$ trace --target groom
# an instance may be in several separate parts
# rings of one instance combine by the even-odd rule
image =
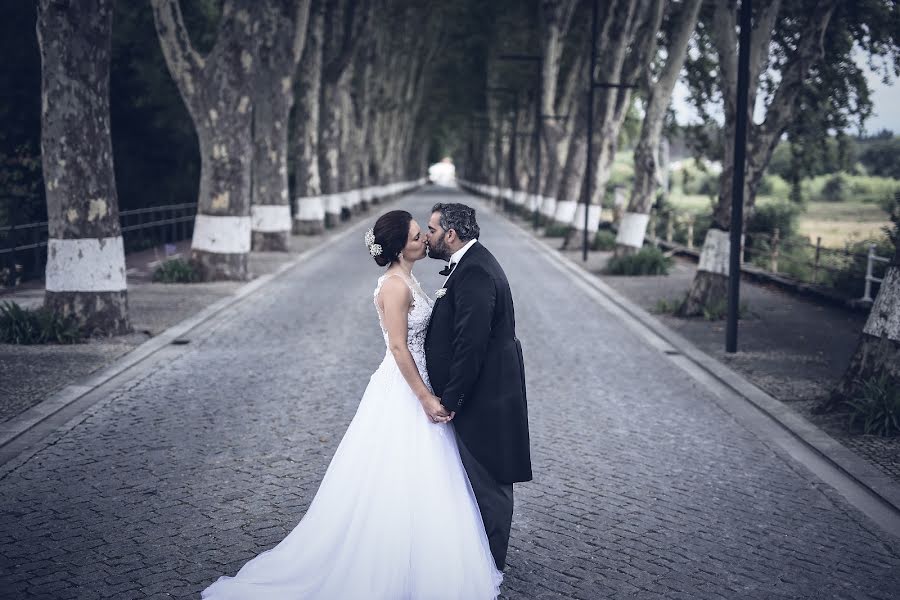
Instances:
[[[460,454],[480,509],[491,551],[498,569],[505,567],[513,509],[513,483],[532,480],[524,371],[521,346],[515,335],[514,311],[511,292],[504,272],[494,257],[477,239],[479,232],[474,209],[462,203],[438,204],[434,205],[428,225],[427,243],[430,257],[450,262],[442,273],[446,278],[434,306],[425,343],[427,370],[434,392],[447,412],[452,415]]]

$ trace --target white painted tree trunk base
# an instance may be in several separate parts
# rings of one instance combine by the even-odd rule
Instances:
[[[219,216],[198,214],[195,220],[192,244],[192,250],[202,252],[216,254],[239,254],[251,252],[251,245],[252,220],[250,216]]]
[[[599,229],[602,207],[598,205],[590,205],[588,212],[588,222],[587,227],[589,232],[595,232]],[[585,211],[583,203],[578,203],[572,224],[577,231],[583,231],[585,226]]]
[[[553,216],[553,220],[559,223],[570,225],[573,223],[576,213],[576,201],[557,201],[556,210]]]
[[[265,233],[282,232],[291,230],[291,217],[290,206],[286,205],[252,205],[251,212],[252,231]]]
[[[617,245],[627,246],[638,249],[642,248],[646,234],[649,218],[649,214],[626,212],[623,216],[618,229],[616,240]]]
[[[730,248],[730,233],[717,229],[709,229],[705,238],[698,265],[698,270],[727,276],[729,272]]]
[[[555,198],[545,196],[541,198],[541,204],[540,211],[543,216],[549,219],[553,219],[555,215],[557,208],[557,202]]]
[[[877,296],[872,306],[863,332],[877,338],[886,337],[895,342],[900,342],[900,267],[893,266],[888,268],[884,276]]]
[[[53,238],[48,240],[48,257],[45,274],[45,290],[53,292],[117,292],[127,289],[123,237],[117,236],[108,238],[59,239]]]

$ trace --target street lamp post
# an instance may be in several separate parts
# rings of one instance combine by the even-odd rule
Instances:
[[[740,21],[736,119],[731,220],[730,225],[730,244],[727,323],[726,328],[726,352],[733,353],[737,351],[738,320],[741,270],[740,266],[743,226],[743,203],[746,162],[746,144],[748,120],[749,50],[752,21],[752,0],[741,0]]]

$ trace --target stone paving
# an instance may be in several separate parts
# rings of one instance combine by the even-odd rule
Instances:
[[[4,598],[193,598],[220,574],[233,574],[246,560],[277,543],[301,518],[383,352],[371,295],[379,270],[367,256],[360,233],[301,264],[192,334],[190,345],[169,347],[133,373],[101,402],[48,439],[32,457],[6,464],[0,471],[0,594]],[[792,598],[895,598],[900,588],[899,541],[888,536],[799,464],[747,430],[717,406],[710,393],[603,310],[542,257],[534,255],[503,219],[481,210],[482,240],[505,266],[516,300],[519,336],[525,348],[535,481],[516,486],[516,507],[504,599],[571,598]],[[462,197],[429,189],[405,200],[422,224],[433,201]],[[440,263],[428,260],[416,267],[426,291],[438,288]]]

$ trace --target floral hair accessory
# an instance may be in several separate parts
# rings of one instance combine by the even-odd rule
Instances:
[[[375,238],[373,230],[369,229],[365,234],[365,242],[371,256],[376,257],[382,253],[382,246],[375,243]]]

